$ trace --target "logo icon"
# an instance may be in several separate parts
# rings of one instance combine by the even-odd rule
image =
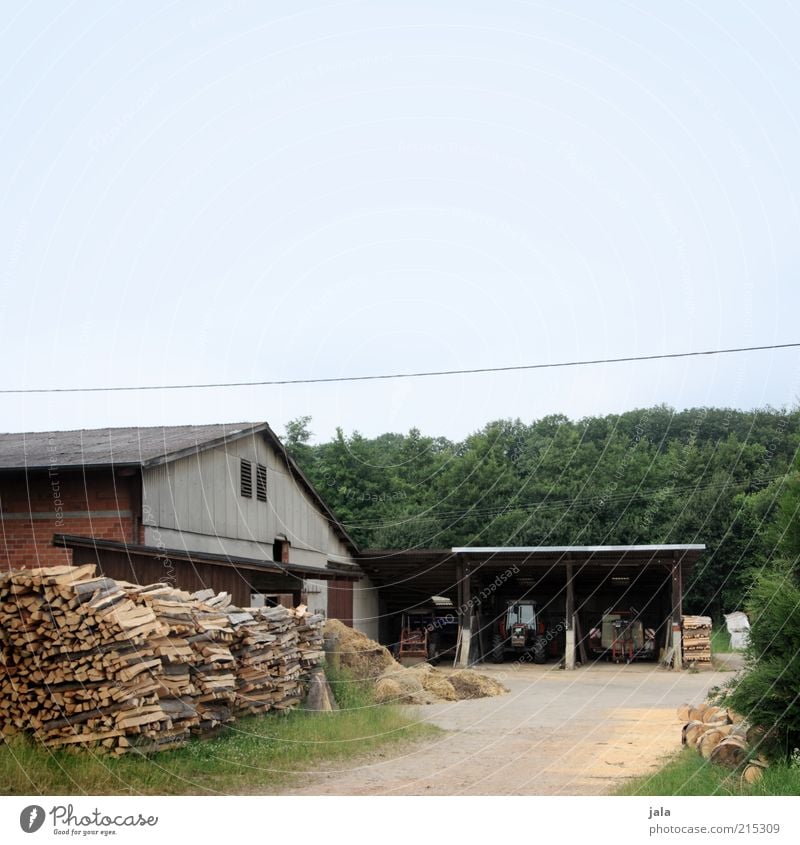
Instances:
[[[40,805],[29,805],[23,809],[20,815],[20,825],[23,831],[29,833],[33,833],[39,830],[44,822],[45,818],[45,811]]]

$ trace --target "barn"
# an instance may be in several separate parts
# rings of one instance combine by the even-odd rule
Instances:
[[[9,567],[95,562],[107,576],[143,583],[162,581],[190,590],[207,587],[231,592],[235,603],[244,606],[262,603],[307,603],[311,609],[339,619],[377,637],[377,594],[357,561],[359,548],[266,423],[121,428],[0,434],[0,563]]]

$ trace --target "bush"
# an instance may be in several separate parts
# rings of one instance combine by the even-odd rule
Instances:
[[[751,591],[748,607],[751,622],[750,643],[747,652],[747,672],[724,697],[724,703],[743,715],[753,726],[762,729],[763,735],[759,749],[774,759],[788,759],[796,748],[800,748],[800,586],[791,566],[787,565],[757,576]]]

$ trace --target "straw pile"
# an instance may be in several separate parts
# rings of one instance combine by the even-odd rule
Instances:
[[[487,676],[470,669],[448,672],[436,669],[426,663],[405,667],[395,661],[388,649],[371,640],[363,634],[347,627],[337,620],[328,620],[325,625],[325,634],[338,638],[338,651],[341,665],[356,679],[371,682],[375,699],[379,703],[412,704],[430,704],[442,701],[452,701],[500,695],[506,693],[507,689]]]

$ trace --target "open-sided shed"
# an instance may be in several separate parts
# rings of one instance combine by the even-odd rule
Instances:
[[[680,625],[683,590],[698,557],[706,547],[701,544],[662,544],[654,545],[527,547],[462,547],[434,550],[370,550],[359,555],[359,563],[378,587],[383,620],[381,639],[392,643],[397,637],[402,612],[431,604],[433,595],[449,598],[459,627],[456,661],[465,666],[487,654],[487,637],[508,599],[533,598],[550,629],[562,631],[561,644],[566,667],[573,668],[589,633],[609,610],[633,609],[646,627],[655,629],[658,644],[675,647],[676,665],[680,662]]]

